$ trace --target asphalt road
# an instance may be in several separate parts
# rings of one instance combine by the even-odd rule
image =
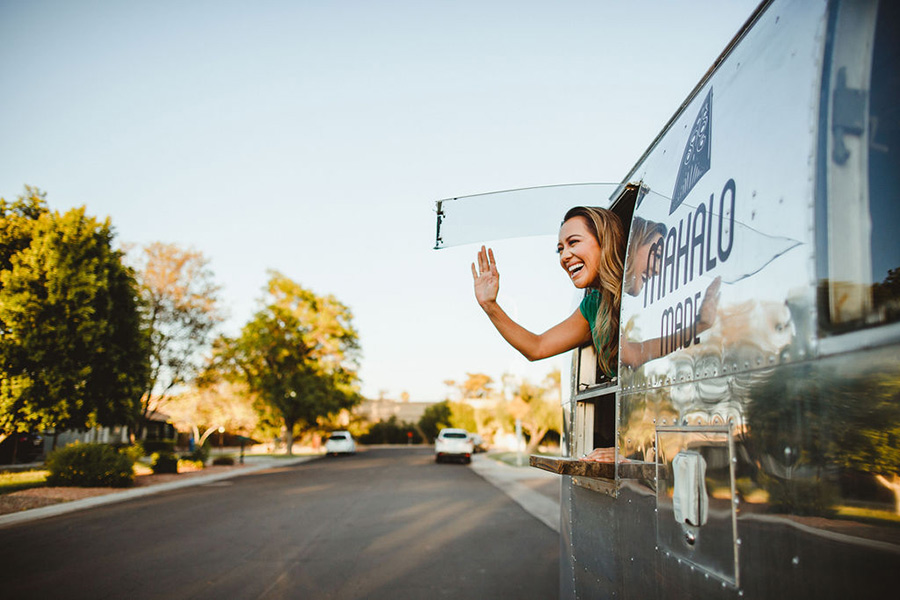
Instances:
[[[463,464],[434,464],[430,448],[371,449],[350,457],[328,458],[0,529],[0,596],[11,598],[82,598],[351,599],[484,598],[549,599],[558,597],[559,536]]]

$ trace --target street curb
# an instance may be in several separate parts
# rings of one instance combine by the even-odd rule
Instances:
[[[477,454],[472,457],[471,468],[480,476],[503,492],[527,512],[557,533],[560,533],[560,504],[538,492],[532,490],[516,480],[525,479],[557,478],[558,476],[530,467],[522,467],[532,471],[523,471],[519,468],[506,465],[489,458]]]
[[[182,488],[207,484],[239,476],[246,475],[273,468],[297,465],[318,458],[318,456],[306,456],[293,459],[277,459],[231,471],[193,477],[171,482],[139,488],[133,488],[98,496],[65,502],[44,507],[32,509],[0,516],[0,528],[56,516],[100,506],[124,501]]]

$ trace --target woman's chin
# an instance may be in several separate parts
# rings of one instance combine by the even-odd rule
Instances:
[[[593,281],[588,281],[587,278],[577,278],[571,280],[576,289],[580,289],[599,288],[600,286],[599,280]]]

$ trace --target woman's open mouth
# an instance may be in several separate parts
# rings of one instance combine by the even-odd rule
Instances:
[[[584,265],[583,263],[579,263],[571,265],[567,268],[570,278],[573,278],[583,269]]]

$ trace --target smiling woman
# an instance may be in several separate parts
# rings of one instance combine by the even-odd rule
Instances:
[[[482,247],[472,268],[476,299],[500,334],[508,342],[528,359],[534,361],[559,354],[593,341],[598,357],[599,366],[607,376],[614,377],[618,360],[618,316],[622,285],[625,235],[619,217],[609,210],[590,207],[575,207],[566,213],[559,234],[557,249],[561,266],[570,278],[574,286],[587,292],[579,308],[563,321],[540,334],[532,333],[511,319],[497,302],[499,287],[499,274],[492,250]]]

